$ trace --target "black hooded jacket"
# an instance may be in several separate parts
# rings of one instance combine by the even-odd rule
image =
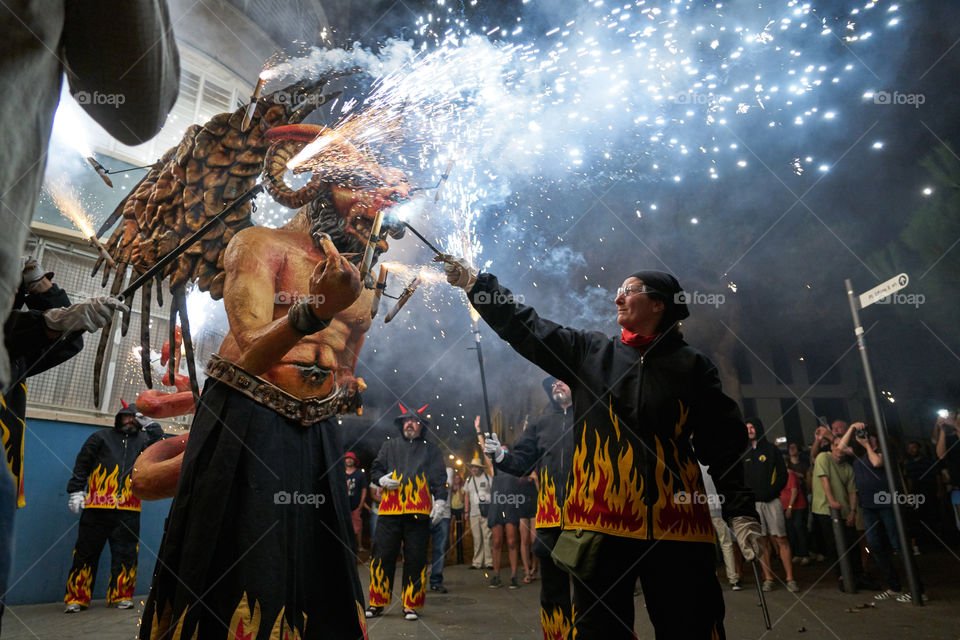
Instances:
[[[384,489],[379,508],[379,515],[430,514],[432,505],[432,499],[446,499],[446,472],[442,454],[435,443],[429,441],[424,438],[426,426],[421,422],[422,428],[419,436],[410,440],[403,436],[401,422],[399,437],[390,438],[383,443],[371,467],[370,474],[371,481],[375,483],[384,475],[390,474],[401,483],[399,488],[395,490]]]
[[[550,411],[528,427],[500,463],[495,463],[497,468],[510,474],[523,477],[535,470],[538,474],[539,486],[535,527],[540,528],[561,527],[561,509],[564,503],[566,482],[569,475],[574,448],[573,433],[573,406],[563,409],[550,397]],[[551,395],[549,388],[546,392]]]
[[[758,502],[768,502],[779,497],[782,490],[786,485],[788,478],[787,468],[782,454],[775,444],[770,442],[766,439],[762,422],[758,419],[750,419],[746,421],[753,424],[756,431],[757,441],[757,447],[749,447],[744,459],[744,475],[746,483],[754,493]]]
[[[752,494],[744,483],[741,457],[746,446],[746,430],[736,403],[722,392],[716,367],[705,355],[686,344],[674,329],[643,351],[603,334],[568,328],[542,318],[530,307],[515,303],[513,293],[500,286],[495,276],[483,273],[469,293],[473,306],[490,326],[521,355],[567,384],[573,393],[574,447],[561,516],[563,529],[586,529],[629,538],[713,542],[715,534],[707,503],[686,500],[684,496],[705,492],[697,460],[707,466],[722,499],[725,519],[740,515],[757,517]]]
[[[132,408],[122,410],[116,414],[114,427],[96,431],[86,441],[77,456],[72,476],[67,485],[67,493],[87,490],[84,508],[116,509],[138,511],[142,508],[140,499],[133,495],[131,488],[131,475],[136,459],[147,447],[163,438],[163,431],[159,424],[154,423],[132,434],[126,434],[120,428],[122,416],[127,413],[136,415]]]

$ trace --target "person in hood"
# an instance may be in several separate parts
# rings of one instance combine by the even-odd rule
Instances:
[[[534,554],[539,558],[541,567],[540,606],[541,623],[545,638],[568,638],[571,626],[571,596],[569,575],[552,562],[551,553],[561,532],[561,508],[565,501],[566,480],[570,471],[574,448],[573,433],[573,403],[570,386],[550,375],[542,381],[550,403],[547,413],[527,428],[509,453],[502,452],[496,433],[485,438],[485,450],[493,459],[497,470],[522,477],[536,471],[539,481],[535,522],[536,537],[533,547]]]
[[[589,533],[591,571],[577,571],[573,581],[571,636],[580,640],[634,638],[634,585],[639,578],[657,637],[723,638],[724,599],[714,569],[714,530],[707,503],[687,500],[685,496],[705,494],[698,461],[708,468],[723,499],[722,514],[731,523],[748,561],[760,550],[760,527],[752,494],[743,481],[741,457],[746,446],[746,433],[737,404],[722,392],[716,367],[705,355],[685,343],[677,324],[689,315],[683,291],[673,275],[656,271],[640,271],[625,277],[613,301],[620,330],[616,337],[566,327],[540,317],[533,308],[522,304],[491,274],[480,274],[462,258],[440,254],[448,282],[465,290],[474,308],[494,331],[520,354],[571,388],[573,417],[571,465],[559,511],[562,536]],[[696,603],[696,615],[690,614],[690,603]]]
[[[393,581],[398,556],[403,550],[403,571],[402,578],[403,612],[406,620],[416,621],[425,602],[427,554],[431,525],[439,522],[446,507],[446,475],[443,457],[436,444],[425,439],[424,434],[428,421],[425,415],[426,405],[417,410],[409,409],[400,403],[401,414],[394,419],[401,438],[387,438],[371,466],[370,475],[383,490],[379,511],[373,554],[370,565],[369,605],[365,613],[366,618],[378,617],[391,602]]]
[[[763,548],[761,558],[764,580],[762,587],[764,591],[771,591],[775,585],[775,577],[770,566],[770,553],[771,545],[775,545],[786,574],[786,588],[792,592],[799,592],[799,587],[794,578],[792,557],[780,495],[788,480],[788,472],[783,456],[777,446],[766,439],[762,422],[756,418],[751,418],[746,421],[746,431],[750,444],[743,462],[746,483],[754,493],[756,500],[756,509],[760,516],[763,539]]]
[[[107,605],[123,609],[131,609],[136,580],[141,502],[131,491],[131,475],[136,459],[145,448],[164,437],[161,426],[127,405],[116,414],[113,428],[98,430],[87,439],[77,456],[72,476],[67,485],[69,510],[81,515],[71,569],[68,575],[65,597],[66,613],[76,613],[87,609],[90,604],[100,555],[105,543],[109,540],[111,557],[111,573],[107,594]]]

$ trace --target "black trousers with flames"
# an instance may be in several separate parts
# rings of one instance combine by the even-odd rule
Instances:
[[[428,548],[430,535],[430,519],[428,514],[406,514],[402,515],[382,515],[378,516],[373,556],[371,560],[371,575],[369,597],[369,605],[373,607],[390,605],[392,587],[397,559],[402,547],[403,553],[402,594],[403,607],[409,609],[418,609],[423,607],[425,600],[425,592]]]

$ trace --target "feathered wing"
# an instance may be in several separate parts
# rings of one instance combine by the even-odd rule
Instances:
[[[333,78],[344,74],[335,72],[308,83],[300,82],[260,98],[250,125],[246,131],[241,130],[247,105],[232,112],[217,114],[203,125],[192,125],[186,129],[180,143],[163,154],[133,190],[126,195],[98,232],[102,234],[121,221],[104,246],[117,263],[110,291],[115,295],[126,287],[127,267],[132,266],[133,278],[144,273],[238,197],[253,187],[263,168],[265,156],[271,142],[263,136],[270,127],[299,123],[312,111],[339,93],[322,94],[323,88]],[[156,289],[158,304],[162,304],[162,280],[168,278],[172,300],[171,332],[175,326],[178,313],[186,331],[185,289],[188,284],[194,281],[215,300],[222,299],[225,275],[222,259],[227,245],[237,232],[251,225],[252,203],[248,202],[229,214],[218,228],[213,229],[164,268],[153,287],[143,287],[141,309],[141,363],[146,385],[151,389],[149,318],[152,288]],[[106,349],[111,331],[109,325],[102,330],[95,363],[94,380],[95,402],[99,407]],[[195,397],[197,392],[192,348],[186,336],[184,341]],[[107,287],[112,269],[105,265],[101,286]],[[122,320],[123,335],[128,331],[129,313]],[[101,257],[94,267],[92,276],[105,264]],[[302,100],[295,104],[294,96]]]

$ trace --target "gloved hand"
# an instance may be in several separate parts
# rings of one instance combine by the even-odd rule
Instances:
[[[395,490],[400,487],[400,481],[392,477],[392,474],[385,474],[378,481],[379,485],[385,489],[390,490]]]
[[[44,321],[49,329],[66,333],[77,331],[84,331],[93,332],[104,327],[111,319],[115,310],[130,310],[118,299],[107,295],[95,298],[90,298],[67,307],[46,310],[43,315]]]
[[[731,521],[733,532],[745,560],[751,561],[762,556],[762,547],[761,543],[762,531],[761,524],[757,519],[747,516],[736,516]]]
[[[75,514],[79,514],[83,507],[85,500],[85,491],[78,491],[70,494],[68,504],[68,508]]]
[[[504,459],[505,455],[501,444],[498,439],[497,435],[492,432],[489,436],[485,436],[484,441],[484,451],[492,457],[493,457],[494,461],[498,463]]]
[[[445,275],[448,283],[454,286],[460,287],[469,292],[475,284],[478,276],[478,271],[463,258],[447,254],[440,254],[434,257],[434,262],[442,262]]]
[[[22,272],[22,287],[25,292],[30,292],[33,286],[45,277],[53,278],[53,272],[45,272],[43,268],[37,260],[29,256],[24,264]]]
[[[437,525],[442,520],[446,505],[446,500],[442,499],[434,499],[432,503],[431,511],[430,515],[431,525]]]
[[[148,417],[138,411],[136,414],[136,419],[139,425],[144,428],[155,422],[152,418]]]

